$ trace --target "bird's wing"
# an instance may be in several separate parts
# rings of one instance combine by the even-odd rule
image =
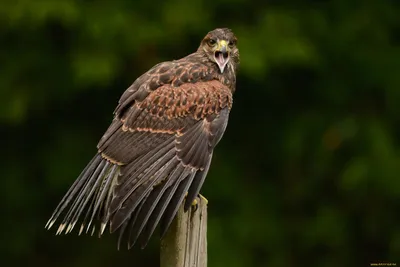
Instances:
[[[230,90],[218,81],[214,80],[205,82],[185,83],[177,87],[167,84],[151,92],[142,100],[133,101],[122,116],[117,116],[109,130],[99,145],[99,152],[112,162],[116,162],[124,165],[113,192],[113,197],[109,208],[111,232],[121,228],[121,232],[131,223],[130,244],[133,245],[141,232],[145,231],[144,238],[145,244],[163,215],[162,222],[162,232],[167,229],[184,197],[188,193],[186,209],[197,195],[203,182],[211,160],[213,149],[225,131],[232,102],[232,96]]]
[[[103,155],[107,157],[112,161],[121,165],[126,164],[134,160],[140,155],[147,152],[170,135],[173,135],[179,127],[192,125],[199,119],[192,116],[187,116],[194,110],[187,110],[190,104],[192,109],[197,104],[197,100],[192,98],[199,97],[199,105],[208,105],[211,109],[213,103],[204,103],[209,94],[199,94],[202,89],[198,87],[197,95],[190,92],[199,86],[191,88],[187,86],[202,81],[209,81],[213,85],[217,81],[212,81],[212,74],[205,65],[188,61],[181,61],[164,62],[155,66],[136,80],[123,94],[120,99],[117,107],[114,111],[115,117],[109,128],[101,139],[98,145],[99,152],[104,152]],[[176,105],[177,110],[173,110],[172,105]]]
[[[218,81],[212,79],[212,73],[202,64],[178,61],[161,63],[137,79],[123,94],[115,111],[115,116],[110,126],[98,144],[98,153],[77,179],[54,212],[47,225],[49,229],[64,210],[67,212],[56,233],[70,232],[86,210],[81,229],[88,230],[96,216],[100,222],[100,236],[108,224],[112,232],[120,228],[120,237],[126,236],[126,229],[129,229],[129,246],[133,245],[141,234],[142,246],[147,243],[158,223],[161,222],[161,232],[165,233],[187,193],[186,210],[197,195],[208,171],[213,151],[225,130],[232,102],[232,95],[230,89]]]

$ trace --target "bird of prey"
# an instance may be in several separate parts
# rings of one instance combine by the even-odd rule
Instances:
[[[226,28],[219,28],[208,33],[201,42],[197,51],[181,59],[159,63],[134,81],[132,85],[123,93],[115,110],[113,121],[97,145],[98,151],[71,187],[59,204],[45,227],[49,229],[54,225],[57,219],[62,219],[56,234],[70,233],[77,223],[81,224],[79,234],[83,232],[94,232],[97,225],[100,237],[108,225],[111,233],[119,230],[118,248],[122,237],[126,238],[130,249],[139,239],[143,248],[147,243],[159,223],[162,237],[175,216],[180,205],[185,201],[184,208],[186,212],[199,193],[209,169],[214,148],[220,140],[226,128],[236,85],[236,73],[239,63],[239,52],[237,46],[237,39],[232,31]]]

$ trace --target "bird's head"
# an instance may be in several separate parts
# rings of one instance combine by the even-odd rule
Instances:
[[[237,65],[239,62],[239,52],[237,46],[237,38],[231,30],[227,28],[219,28],[210,32],[205,36],[200,45],[199,50],[205,53],[210,60],[218,65],[220,72],[223,73],[225,69],[227,64],[232,64],[235,70]]]

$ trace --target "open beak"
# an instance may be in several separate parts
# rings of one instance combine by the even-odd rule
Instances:
[[[228,43],[224,40],[220,40],[218,43],[214,53],[214,57],[215,61],[218,65],[221,72],[222,74],[230,58],[229,54],[230,52],[228,47]]]

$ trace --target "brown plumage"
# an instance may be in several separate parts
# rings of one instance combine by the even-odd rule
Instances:
[[[93,233],[97,224],[100,236],[107,225],[111,232],[120,231],[119,245],[122,238],[128,236],[128,247],[133,246],[140,235],[142,247],[146,245],[156,227],[160,222],[162,235],[165,233],[186,195],[185,211],[198,194],[209,168],[214,148],[221,138],[227,125],[229,113],[232,106],[232,97],[236,84],[236,70],[239,63],[239,55],[234,34],[228,29],[217,29],[208,33],[201,43],[197,51],[179,60],[160,63],[141,76],[124,92],[114,113],[114,118],[110,126],[98,144],[98,152],[78,178],[61,201],[46,226],[50,228],[63,212],[64,215],[56,234],[71,232],[78,220],[81,224],[80,233],[84,231]]]

